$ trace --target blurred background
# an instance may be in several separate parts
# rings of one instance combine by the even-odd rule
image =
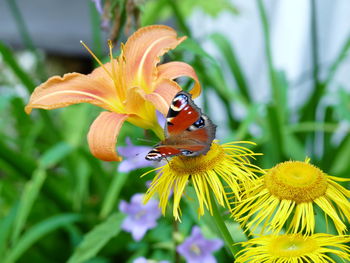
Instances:
[[[216,236],[216,229],[205,224],[205,218],[200,221],[190,208],[185,205],[182,224],[174,230],[171,215],[161,219],[157,228],[153,229],[141,242],[134,242],[128,233],[119,231],[120,222],[113,222],[115,232],[98,236],[93,230],[117,212],[119,199],[128,200],[133,194],[146,191],[146,181],[153,177],[138,178],[147,168],[121,173],[117,163],[105,163],[94,158],[89,151],[86,138],[89,126],[101,110],[91,105],[82,104],[52,111],[36,110],[28,117],[23,110],[34,88],[51,76],[72,72],[90,73],[97,64],[79,42],[83,40],[102,61],[107,61],[107,38],[115,42],[115,56],[119,51],[120,41],[124,42],[138,27],[154,24],[164,24],[173,27],[179,34],[189,36],[186,41],[165,56],[164,60],[179,60],[194,66],[203,87],[203,92],[197,102],[218,126],[217,137],[220,141],[251,140],[258,144],[253,150],[264,154],[254,163],[268,169],[282,160],[303,160],[307,157],[327,173],[334,176],[349,177],[350,173],[350,19],[350,0],[258,0],[254,1],[234,0],[203,1],[199,0],[111,0],[101,1],[79,0],[33,0],[29,1],[3,0],[0,4],[0,252],[6,262],[76,262],[130,262],[138,256],[173,261],[176,233],[183,237],[188,235],[193,224],[202,225],[207,236]],[[122,130],[117,145],[125,145],[127,134],[135,145],[149,144],[137,139],[144,137],[144,131],[127,124]],[[231,262],[225,250],[217,253],[218,262]],[[191,83],[181,79],[180,83],[186,89]],[[230,223],[231,231],[237,233],[237,225]]]

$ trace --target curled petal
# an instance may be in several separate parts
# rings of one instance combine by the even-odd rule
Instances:
[[[183,76],[192,78],[195,82],[194,86],[193,87],[190,91],[189,93],[192,94],[192,97],[195,98],[199,96],[201,92],[201,87],[197,76],[194,70],[189,64],[182,62],[168,62],[170,63],[163,64],[159,66],[158,67],[158,78],[161,79],[175,79],[179,77],[183,77]]]
[[[155,25],[146,27],[140,29],[131,36],[125,44],[124,53],[126,64],[125,64],[127,76],[127,81],[128,85],[136,86],[135,85],[143,87],[147,92],[151,92],[152,83],[157,76],[156,66],[160,59],[158,58],[169,50],[174,48],[183,41],[186,37],[177,38],[177,34],[176,31],[169,27],[161,25]]]
[[[169,108],[171,102],[177,92],[181,91],[181,87],[175,82],[171,80],[167,79],[163,79],[160,83],[158,83],[153,93],[145,95],[145,98],[153,104],[159,112],[160,112],[165,116],[167,115]]]
[[[115,98],[116,96],[113,86],[109,85],[109,82],[100,81],[99,78],[95,78],[76,73],[68,73],[62,77],[56,76],[52,77],[35,89],[30,98],[29,103],[25,106],[25,111],[29,114],[33,108],[40,108],[49,110],[63,107],[79,103],[87,102],[101,107],[108,110],[117,110]]]
[[[112,112],[102,112],[94,121],[90,127],[88,135],[88,141],[91,153],[97,158],[106,161],[121,161],[122,159],[116,152],[116,146],[117,137],[119,133],[121,127],[128,115],[123,114],[119,114]]]

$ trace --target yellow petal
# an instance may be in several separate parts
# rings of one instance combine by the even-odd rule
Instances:
[[[149,101],[145,99],[146,94],[143,90],[137,87],[128,89],[127,94],[127,98],[125,102],[125,108],[129,116],[127,121],[135,125],[144,129],[149,129],[153,130],[156,135],[161,139],[164,139],[164,133],[163,128],[159,126],[158,121],[156,115],[155,106]]]
[[[90,127],[88,135],[88,141],[91,153],[97,158],[106,161],[121,161],[122,159],[116,152],[116,143],[119,132],[121,127],[128,115],[111,112],[102,112],[94,121]]]
[[[180,91],[181,91],[181,87],[175,82],[171,80],[167,79],[163,79],[160,83],[158,83],[153,93],[144,95],[146,96],[144,97],[153,104],[157,110],[163,114],[165,116],[167,115],[170,105],[171,102],[176,94]]]
[[[192,97],[195,98],[199,96],[201,92],[201,87],[197,76],[193,68],[189,65],[183,62],[168,62],[170,63],[163,64],[159,66],[158,67],[158,78],[161,79],[175,79],[179,77],[188,77],[192,78],[195,82],[193,87],[190,91],[189,93],[192,94]]]
[[[117,111],[117,105],[116,94],[113,86],[107,81],[105,81],[103,77],[97,77],[100,75],[95,73],[95,75],[91,77],[77,73],[68,73],[62,77],[56,76],[52,77],[35,89],[30,98],[29,103],[25,106],[25,111],[29,114],[33,108],[40,108],[49,110],[63,107],[83,102],[90,103],[111,111]]]
[[[155,25],[153,26],[143,27],[133,34],[128,40],[125,45],[124,51],[126,72],[127,86],[138,86],[143,88],[149,94],[152,90],[152,82],[157,78],[157,71],[156,66],[159,61],[161,56],[169,50],[174,48],[183,41],[186,37],[177,38],[177,34],[176,31],[169,27],[161,25]]]
[[[134,87],[127,90],[127,95],[125,103],[125,109],[129,116],[128,121],[139,127],[146,129],[152,129],[155,124],[156,126],[157,122],[155,108],[150,101],[145,100],[145,92],[138,87]]]

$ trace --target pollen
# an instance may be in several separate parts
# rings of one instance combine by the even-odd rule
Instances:
[[[254,158],[255,155],[259,155],[247,148],[238,144],[242,143],[255,144],[251,142],[232,142],[220,145],[217,141],[213,141],[210,150],[204,155],[194,157],[190,156],[175,156],[170,162],[163,166],[147,172],[143,176],[157,170],[157,174],[154,178],[145,196],[145,203],[154,195],[158,193],[163,214],[165,214],[166,209],[171,193],[173,196],[173,214],[176,220],[180,220],[181,211],[180,206],[180,202],[184,195],[185,189],[189,182],[193,187],[197,196],[198,206],[198,215],[203,216],[205,208],[212,214],[212,201],[210,197],[212,195],[218,204],[224,207],[229,207],[228,195],[232,196],[239,200],[242,189],[250,185],[254,178],[256,178],[255,171],[259,171],[259,168],[250,163],[250,158]]]
[[[350,259],[350,248],[346,245],[350,240],[350,236],[344,235],[316,234],[305,236],[299,234],[269,235],[257,237],[241,243],[243,247],[238,256],[235,262],[240,263],[244,263],[248,262],[255,263],[288,263],[315,262],[319,263],[340,262],[348,262]]]
[[[279,257],[295,257],[304,255],[310,253],[320,248],[313,238],[304,237],[300,234],[295,234],[293,235],[285,235],[277,236],[271,239],[270,243],[268,246],[268,250],[270,254]]]
[[[315,212],[316,207],[323,211],[326,217],[326,221],[330,219],[333,222],[338,234],[343,234],[347,229],[345,222],[350,222],[350,203],[348,199],[350,196],[350,191],[336,182],[346,182],[350,181],[349,179],[335,177],[326,174],[322,170],[311,164],[306,160],[305,162],[293,161],[283,162],[268,170],[265,175],[254,180],[251,187],[248,188],[242,193],[244,197],[240,202],[232,202],[233,207],[231,211],[234,218],[252,232],[254,232],[260,228],[262,233],[266,230],[278,233],[283,229],[288,233],[295,233],[304,231],[305,234],[313,234],[317,223]]]
[[[322,196],[326,193],[328,183],[326,175],[318,168],[306,162],[294,161],[288,161],[279,164],[269,170],[264,179],[265,187],[269,190],[271,194],[282,200],[294,200],[297,204],[305,202],[310,202]]]
[[[193,157],[179,156],[174,157],[170,163],[171,169],[175,172],[180,175],[190,174],[194,174],[201,173],[213,169],[225,159],[225,153],[223,147],[216,143],[213,143],[210,149],[206,155],[202,155]]]

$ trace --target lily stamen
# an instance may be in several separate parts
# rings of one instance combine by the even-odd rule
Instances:
[[[105,71],[111,78],[113,78],[109,71],[106,69],[104,65],[92,51],[81,39],[80,42],[84,47],[96,61]]]

